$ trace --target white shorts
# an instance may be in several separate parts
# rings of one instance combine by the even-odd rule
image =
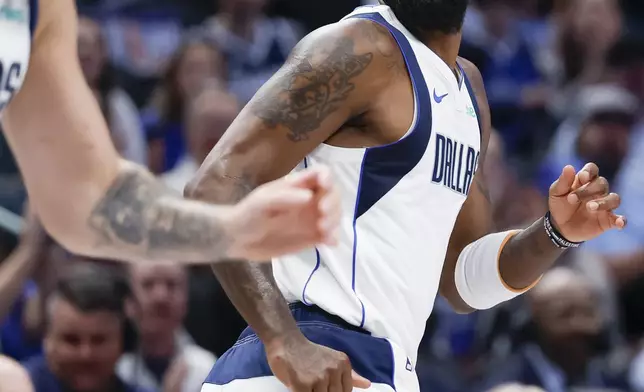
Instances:
[[[302,304],[291,305],[292,313],[305,336],[314,343],[323,345],[347,354],[355,371],[372,382],[372,386],[366,391],[379,392],[419,392],[418,380],[415,371],[408,358],[398,346],[385,339],[375,338],[363,330],[349,325],[337,317],[329,314],[316,307],[309,307]],[[263,344],[251,329],[247,328],[241,335],[237,343],[218,360],[203,386],[201,392],[288,392],[288,389],[273,376],[267,361]]]

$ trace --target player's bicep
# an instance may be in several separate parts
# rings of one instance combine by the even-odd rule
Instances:
[[[368,108],[369,97],[378,87],[373,81],[377,66],[371,46],[360,29],[363,22],[351,21],[325,27],[309,35],[298,45],[285,64],[260,90],[240,114],[211,153],[199,173],[197,182],[204,183],[209,176],[222,176],[245,177],[255,185],[281,177],[291,171],[305,156],[339,129],[347,120],[364,112]]]
[[[77,20],[73,0],[41,1],[37,31],[32,46],[29,68],[22,87],[6,110],[3,120],[3,126],[8,139],[31,188],[48,186],[63,172],[72,179],[84,176],[83,180],[100,181],[95,177],[107,172],[110,164],[116,165],[115,153],[106,126],[99,108],[83,77],[77,54]],[[64,180],[59,178],[55,180],[59,185]]]
[[[2,123],[5,134],[17,160],[34,203],[45,221],[56,214],[59,206],[68,204],[71,197],[76,198],[75,215],[89,214],[90,203],[98,198],[114,177],[119,162],[104,121],[95,99],[84,80],[77,56],[76,12],[73,0],[44,1],[40,2],[38,26],[32,45],[29,66],[23,85],[5,110]]]

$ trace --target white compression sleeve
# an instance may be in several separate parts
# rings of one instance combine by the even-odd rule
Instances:
[[[508,231],[486,235],[465,247],[459,256],[455,271],[455,283],[459,294],[466,304],[475,309],[481,310],[488,309],[516,297],[532,288],[537,282],[533,283],[530,287],[520,290],[513,289],[502,280],[499,269],[499,257],[504,246],[518,231]]]

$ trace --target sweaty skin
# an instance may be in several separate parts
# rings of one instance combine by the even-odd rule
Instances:
[[[107,127],[96,101],[83,79],[77,52],[77,17],[73,0],[40,1],[37,28],[33,36],[29,69],[23,84],[3,113],[2,126],[23,175],[32,204],[47,230],[66,247],[74,252],[97,257],[138,261],[163,260],[209,263],[227,257],[262,259],[297,250],[318,242],[332,241],[338,206],[332,183],[325,172],[274,182],[236,207],[216,206],[185,200],[164,187],[146,170],[120,159],[111,141]]]

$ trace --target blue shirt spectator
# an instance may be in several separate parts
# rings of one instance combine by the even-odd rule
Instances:
[[[32,281],[28,281],[24,288],[22,295],[16,302],[11,312],[0,328],[0,344],[3,354],[19,361],[25,360],[42,352],[42,345],[39,340],[35,341],[29,339],[23,326],[23,318],[27,301],[34,298],[39,293],[36,284]]]

